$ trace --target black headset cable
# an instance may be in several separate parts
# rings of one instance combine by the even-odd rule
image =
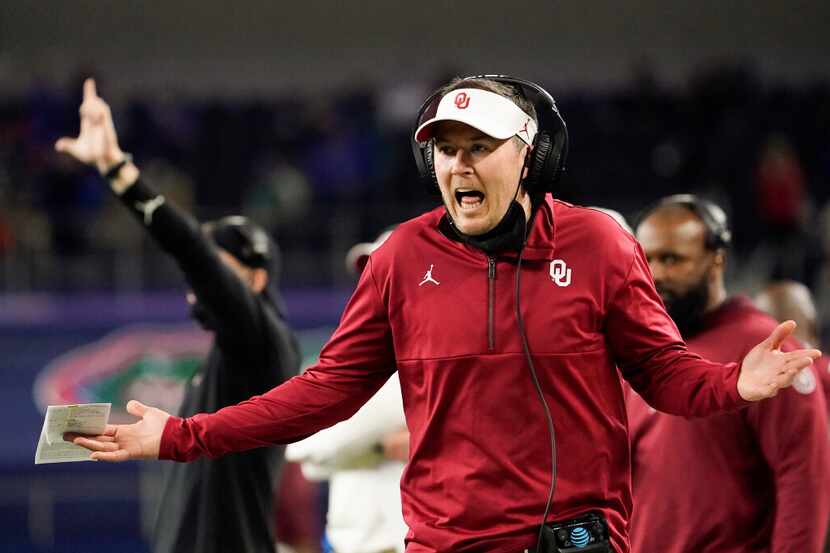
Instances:
[[[550,439],[551,451],[551,483],[537,539],[536,551],[540,551],[544,525],[551,507],[556,484],[557,472],[556,451],[556,439],[555,430],[549,407],[543,393],[532,358],[521,312],[520,289],[523,248],[519,251],[515,283],[515,312],[524,351],[537,395],[543,407]]]

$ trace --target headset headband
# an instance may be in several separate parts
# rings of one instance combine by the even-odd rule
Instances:
[[[638,218],[636,228],[653,212],[657,209],[665,207],[676,206],[682,207],[692,212],[700,218],[706,228],[706,246],[711,249],[720,249],[727,248],[731,243],[732,236],[726,213],[719,205],[693,194],[675,194],[663,198],[647,207]]]

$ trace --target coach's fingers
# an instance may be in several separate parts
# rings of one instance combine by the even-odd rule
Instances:
[[[107,144],[111,146],[118,144],[117,133],[116,133],[110,107],[105,102],[105,110],[104,125],[106,137]]]
[[[72,443],[93,451],[112,452],[117,450],[121,447],[116,443],[109,441],[103,441],[96,439],[79,436],[73,439]]]
[[[802,350],[797,350],[786,352],[782,354],[786,363],[799,359],[806,360],[811,363],[821,357],[822,353],[820,350],[814,349],[800,349]]]
[[[788,320],[781,323],[775,328],[767,339],[765,339],[763,343],[771,350],[779,349],[782,343],[787,339],[797,326],[795,322],[791,320]]]
[[[70,442],[74,443],[75,439],[80,438],[84,438],[104,442],[113,442],[116,440],[115,437],[106,435],[89,435],[81,434],[73,432],[68,432],[63,434],[64,441]]]
[[[71,138],[67,137],[63,137],[56,141],[54,147],[56,151],[61,152],[70,153],[75,145],[76,139]]]
[[[96,84],[94,78],[86,78],[83,84],[83,101],[91,100],[97,97],[97,91]]]
[[[95,461],[116,462],[121,462],[125,461],[130,460],[130,455],[125,449],[121,449],[116,451],[110,452],[95,452],[91,454],[90,459]]]
[[[126,404],[126,409],[128,413],[138,417],[143,417],[149,407],[140,402],[136,400],[131,400]]]

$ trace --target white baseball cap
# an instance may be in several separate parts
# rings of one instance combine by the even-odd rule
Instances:
[[[441,98],[434,116],[419,125],[415,133],[415,141],[425,142],[434,137],[435,124],[442,121],[456,121],[464,123],[494,138],[505,139],[516,136],[528,144],[532,144],[537,131],[537,125],[533,118],[509,99],[493,92],[476,88],[464,88],[451,91]]]

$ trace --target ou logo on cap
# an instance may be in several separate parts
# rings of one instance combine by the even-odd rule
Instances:
[[[455,97],[454,102],[455,106],[459,109],[465,109],[469,106],[470,100],[469,96],[464,92],[459,92]]]

